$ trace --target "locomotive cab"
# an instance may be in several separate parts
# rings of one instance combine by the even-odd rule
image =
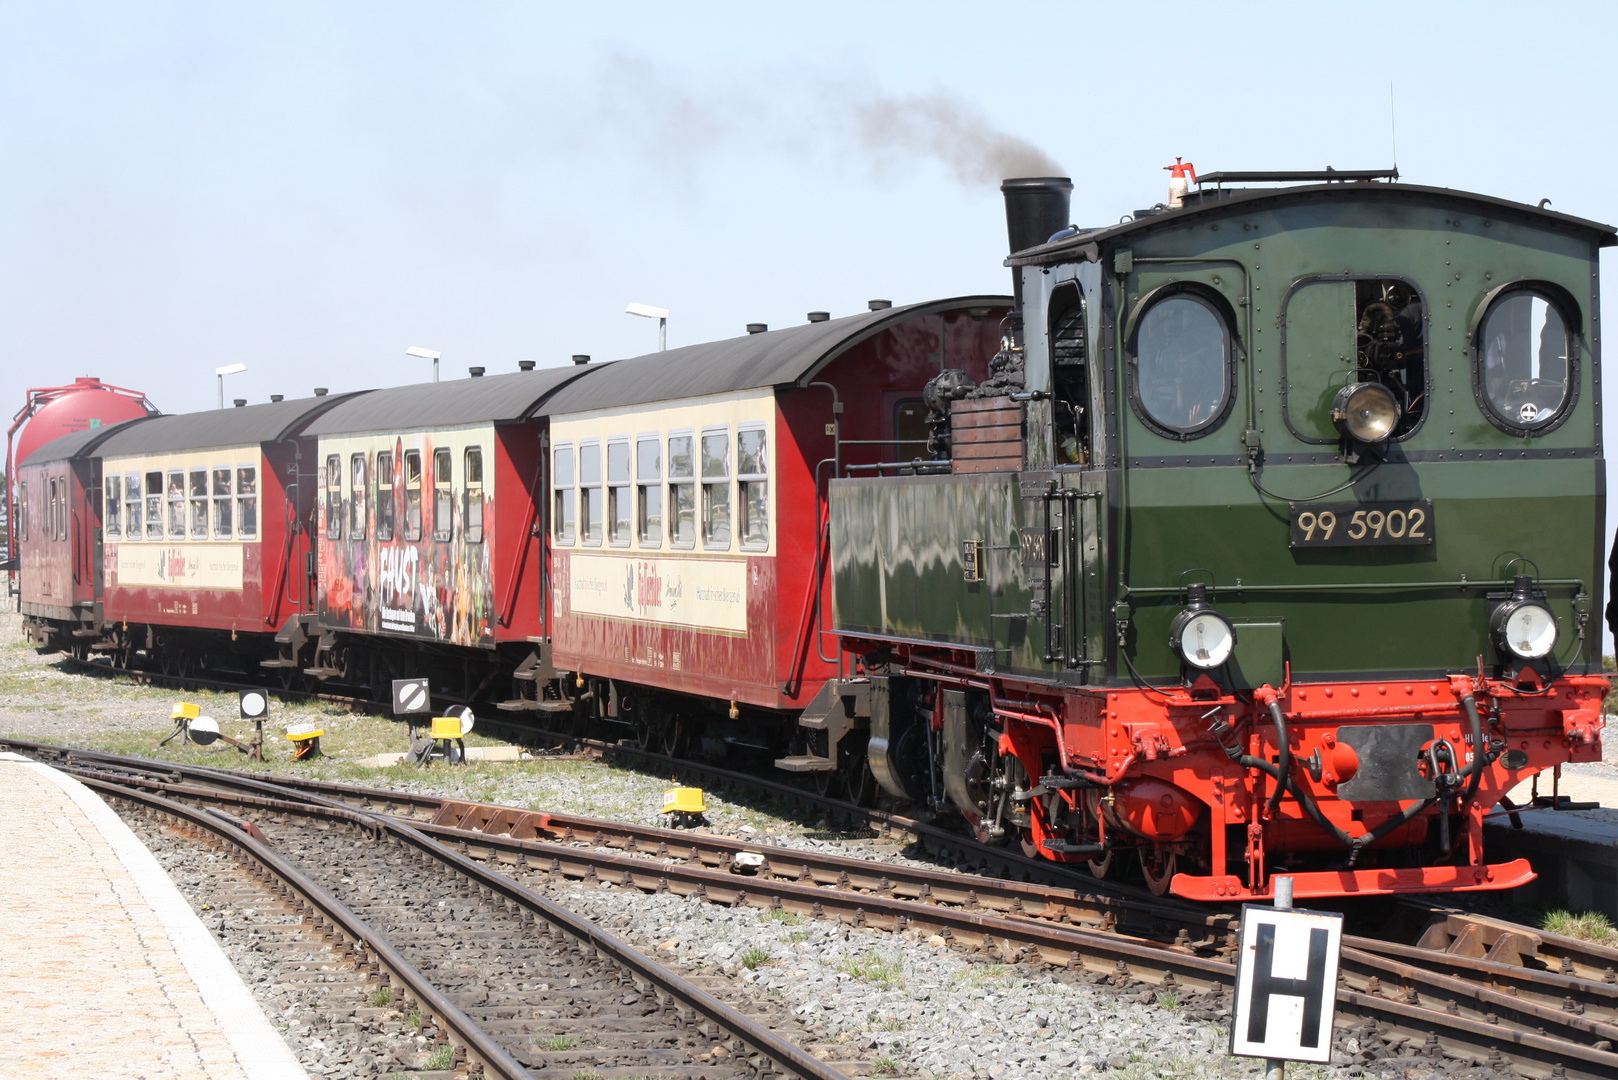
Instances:
[[[1482,849],[1482,817],[1519,782],[1565,762],[1597,759],[1603,681],[1589,615],[1600,605],[1603,507],[1594,322],[1598,249],[1618,241],[1609,227],[1502,200],[1328,171],[1295,186],[1220,190],[1102,229],[1066,226],[1065,180],[1006,182],[1017,306],[995,367],[1016,377],[958,393],[948,404],[948,477],[839,478],[831,491],[835,626],[872,684],[872,769],[891,793],[964,813],[979,834],[1109,874],[1135,863],[1153,888],[1201,899],[1267,896],[1271,874],[1285,868],[1304,895],[1510,887],[1532,877],[1526,863],[1488,864]],[[1204,185],[1281,178],[1210,174]]]

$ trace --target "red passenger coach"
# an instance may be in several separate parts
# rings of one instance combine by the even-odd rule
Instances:
[[[543,425],[532,418],[551,393],[595,369],[573,366],[377,390],[342,403],[307,428],[317,441],[319,495],[315,526],[318,554],[318,644],[308,675],[381,690],[396,675],[437,675],[435,687],[452,684],[451,695],[466,700],[487,689],[486,680],[536,654],[524,674],[532,674],[545,633],[541,512]]]
[[[56,644],[83,657],[89,642],[98,636],[98,606],[101,599],[99,473],[89,451],[119,429],[115,425],[85,429],[55,439],[29,454],[19,467],[15,489],[13,541],[20,578],[20,599],[26,635],[37,645]]]
[[[125,664],[141,649],[167,673],[182,675],[199,666],[223,663],[222,653],[233,652],[249,663],[275,652],[274,636],[313,601],[306,580],[307,522],[314,496],[306,479],[313,443],[299,436],[306,423],[344,399],[319,397],[223,410],[136,420],[117,428],[93,450],[99,466],[101,526],[104,538],[104,640],[95,645]],[[228,650],[221,636],[208,631],[229,632]]]
[[[884,305],[864,314],[614,362],[555,395],[545,408],[550,415],[552,476],[548,507],[553,597],[552,658],[563,690],[592,702],[596,717],[636,724],[642,739],[674,751],[694,737],[732,730],[741,741],[784,750],[762,734],[783,711],[805,709],[838,674],[836,650],[821,643],[827,584],[825,485],[833,473],[909,469],[928,457],[922,387],[943,368],[959,368],[980,381],[998,348],[1009,297],[972,296],[897,308]],[[840,729],[811,707],[803,754],[783,758],[782,768],[825,773],[833,770]]]

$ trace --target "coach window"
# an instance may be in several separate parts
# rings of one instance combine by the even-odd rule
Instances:
[[[422,507],[423,497],[422,487],[423,477],[421,454],[420,450],[408,450],[404,452],[403,481],[405,489],[405,513],[404,540],[409,541],[420,541],[423,533]]]
[[[737,434],[737,451],[736,455],[741,546],[745,549],[760,550],[768,547],[769,540],[768,511],[769,502],[766,433],[762,428],[739,428]]]
[[[204,468],[191,468],[188,473],[190,522],[190,535],[192,539],[208,539],[209,515],[208,469]]]
[[[1567,416],[1576,384],[1576,345],[1564,303],[1546,290],[1526,286],[1505,289],[1488,304],[1475,339],[1475,359],[1481,391],[1478,401],[1493,424],[1513,435],[1529,436],[1548,432]]]
[[[575,459],[574,448],[569,445],[555,447],[553,454],[552,484],[553,490],[553,535],[556,542],[562,544],[572,544],[575,540]]]
[[[122,478],[116,474],[104,478],[104,499],[103,534],[106,539],[117,539],[121,537],[121,516]]]
[[[1130,361],[1133,369],[1132,392],[1137,413],[1150,429],[1168,437],[1184,440],[1198,437],[1220,424],[1234,399],[1232,349],[1225,318],[1203,294],[1170,285],[1174,291],[1150,304],[1134,331]]]
[[[434,524],[433,537],[435,541],[446,542],[453,537],[453,512],[454,498],[451,473],[452,455],[449,448],[437,448],[434,454]]]
[[[580,538],[584,544],[599,546],[602,541],[603,511],[601,445],[597,440],[579,444],[579,458]]]
[[[389,452],[379,452],[376,456],[375,470],[376,490],[376,535],[379,540],[392,540],[394,525],[393,478],[393,454]]]
[[[258,514],[258,503],[256,478],[257,470],[255,465],[238,464],[236,468],[236,524],[238,537],[242,539],[255,539],[257,534]]]
[[[176,469],[168,472],[167,500],[168,504],[167,534],[170,539],[184,539],[186,535],[186,508],[185,471]]]
[[[696,504],[694,436],[689,434],[670,435],[668,442],[668,467],[670,499],[670,513],[669,534],[672,547],[693,548],[696,540]]]
[[[28,486],[26,482],[19,486],[20,495],[18,507],[18,535],[19,541],[24,542],[28,541],[29,508],[28,501]]]
[[[627,440],[609,440],[607,447],[607,520],[609,542],[615,546],[627,546],[630,542],[633,529],[631,499],[630,448]]]
[[[213,536],[215,540],[233,538],[233,518],[232,468],[228,465],[217,465],[212,468],[213,526]]]
[[[644,547],[660,547],[662,538],[662,503],[660,437],[654,434],[639,437],[636,446],[636,477],[638,484],[637,506],[640,544]]]
[[[327,457],[325,472],[326,510],[326,525],[325,534],[327,539],[339,539],[342,534],[342,481],[340,455],[332,454]]]
[[[464,486],[463,533],[465,542],[475,544],[483,541],[484,487],[481,447],[473,446],[464,451]]]
[[[730,438],[728,430],[704,431],[701,441],[701,473],[703,494],[702,521],[702,536],[705,549],[728,550],[731,543],[731,498],[729,450]]]
[[[57,514],[58,488],[58,480],[54,478],[48,478],[48,499],[46,511],[46,539],[51,540],[58,539]]]
[[[367,466],[367,456],[363,453],[351,454],[350,465],[350,485],[351,489],[350,510],[350,538],[362,540],[366,537],[371,494]]]
[[[141,477],[137,474],[126,474],[123,478],[123,487],[125,518],[125,540],[140,540],[142,531],[142,504]]]
[[[164,538],[163,473],[155,470],[146,472],[144,476],[146,507],[146,535],[148,539],[162,540]]]

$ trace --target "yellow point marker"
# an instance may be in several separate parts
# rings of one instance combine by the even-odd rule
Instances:
[[[667,814],[673,813],[686,814],[705,814],[704,791],[698,788],[682,787],[666,791],[665,796],[665,804],[661,812]]]

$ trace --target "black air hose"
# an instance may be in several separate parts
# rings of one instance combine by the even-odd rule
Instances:
[[[1291,770],[1291,754],[1289,742],[1289,736],[1284,713],[1277,699],[1272,697],[1268,704],[1270,715],[1276,727],[1279,748],[1278,775],[1282,779],[1277,784],[1268,802],[1267,815],[1272,818],[1277,814],[1281,797],[1286,789]]]
[[[1253,756],[1238,753],[1232,754],[1227,748],[1227,754],[1237,764],[1244,768],[1257,768],[1273,778],[1295,797],[1306,813],[1316,824],[1350,850],[1349,866],[1353,865],[1361,850],[1379,841],[1408,822],[1436,802],[1436,796],[1414,805],[1361,837],[1355,838],[1350,836],[1324,815],[1308,792],[1292,784],[1289,779],[1284,780],[1277,765]]]

